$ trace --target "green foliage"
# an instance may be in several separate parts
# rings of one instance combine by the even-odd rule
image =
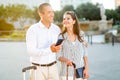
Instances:
[[[11,34],[10,37],[13,39],[25,39],[25,33],[23,33],[15,32]]]
[[[40,18],[37,11],[37,7],[34,7],[33,14],[36,21],[39,21],[40,19]]]
[[[27,17],[33,18],[33,14],[31,10],[27,8],[27,6],[23,4],[13,4],[11,5],[7,5],[5,8],[5,18],[8,19],[8,18],[12,21],[17,21],[20,17],[29,18]]]
[[[61,18],[62,16],[60,18],[60,11],[55,11],[54,14],[55,12],[54,20],[55,22],[59,22],[63,20]]]
[[[34,15],[33,10],[27,7],[26,5],[22,4],[10,4],[5,6],[1,5],[0,6],[0,19],[3,19],[12,23],[16,21],[18,21],[22,27],[23,27],[26,20],[29,19],[34,19]]]
[[[41,20],[40,19],[40,18],[37,12],[37,7],[35,7],[32,9],[28,8],[26,5],[22,4],[11,4],[13,5],[9,5],[3,6],[5,5],[0,5],[0,18],[1,20],[5,20],[10,22],[12,23],[16,21],[18,21],[19,22],[21,26],[25,26],[24,24],[27,19],[33,19],[37,21]],[[84,18],[88,20],[99,20],[101,19],[100,14],[100,10],[97,6],[100,4],[93,5],[95,4],[89,3],[83,3],[85,4],[80,4],[75,10],[74,7],[72,5],[68,5],[63,8],[63,9],[59,11],[55,11],[55,15],[54,19],[56,23],[57,22],[61,23],[62,21],[64,12],[69,10],[70,11],[74,11],[76,12],[79,19]],[[106,9],[106,12],[107,20],[113,19],[115,21],[120,21],[120,6],[114,10]]]
[[[115,18],[116,12],[115,11],[111,9],[110,11],[110,9],[106,9],[106,13],[105,13],[107,16],[107,20],[112,19],[114,16]]]
[[[91,3],[84,3],[86,4],[82,4],[77,7],[76,10],[78,18],[85,18],[89,20],[99,20],[100,18],[100,11],[98,7],[96,6],[98,5],[94,5]]]
[[[14,29],[14,26],[13,25],[6,22],[4,21],[6,20],[0,20],[0,31],[3,31],[1,32],[0,33],[0,35],[8,35],[12,33]],[[6,32],[6,31],[10,31],[11,32]]]
[[[13,31],[12,34],[8,35],[0,35],[0,38],[3,38],[7,40],[25,40],[26,34],[26,32],[24,31]]]
[[[4,5],[0,5],[0,19],[4,19],[4,15],[5,9]]]
[[[112,19],[113,21],[114,26],[115,25],[119,23],[118,22],[120,23],[120,7],[116,8],[115,10],[111,9],[110,11],[110,9],[106,9],[107,20],[108,20]]]
[[[120,7],[119,5],[116,9],[117,13],[119,13],[120,15]]]
[[[118,25],[118,29],[120,29],[120,25]]]
[[[61,13],[62,11],[63,13],[67,11],[74,11],[74,7],[71,5],[67,5],[62,9]]]
[[[60,22],[62,22],[63,13],[68,10],[72,10],[75,11],[76,12],[79,19],[83,19],[84,18],[88,20],[101,20],[100,12],[100,8],[98,8],[99,3],[95,4],[95,5],[91,3],[83,3],[85,4],[81,4],[74,10],[74,8],[70,6],[66,6],[60,11],[56,11],[55,14],[55,21]],[[120,7],[118,7],[118,8],[114,10],[112,9],[113,10],[109,9],[106,9],[106,13],[105,13],[107,17],[107,20],[112,20],[113,18],[114,21],[118,20],[116,21],[120,21]]]
[[[115,19],[119,21],[120,21],[120,5],[119,7],[115,9],[116,14],[116,18]]]
[[[55,21],[62,22],[63,16],[63,15],[65,12],[66,11],[74,11],[74,7],[71,5],[67,5],[60,11],[56,11],[55,14]]]

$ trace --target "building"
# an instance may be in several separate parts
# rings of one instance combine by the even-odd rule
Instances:
[[[120,0],[115,0],[115,7],[118,8],[116,7],[120,6]]]
[[[91,2],[91,0],[60,0],[60,4],[61,10],[64,6],[69,5],[73,5],[74,8],[77,8],[77,6],[83,3]]]

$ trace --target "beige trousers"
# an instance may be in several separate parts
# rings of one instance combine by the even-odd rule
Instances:
[[[60,78],[62,79],[60,80],[66,80],[66,77],[64,76]],[[86,80],[88,79],[77,78],[77,79],[74,80]],[[73,77],[68,77],[68,80],[73,80]]]
[[[36,71],[32,70],[30,72],[30,80],[55,80],[59,80],[59,76],[58,71],[57,64],[55,64],[49,67],[47,67],[37,66],[37,70]],[[37,79],[35,79],[35,78],[36,78]]]

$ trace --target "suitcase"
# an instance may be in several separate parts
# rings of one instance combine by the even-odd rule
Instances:
[[[25,67],[22,69],[23,75],[23,80],[26,80],[26,71],[32,70],[30,69],[36,70],[38,68],[35,66],[27,66],[29,67]],[[35,76],[37,75],[35,74],[34,74]],[[36,80],[36,76],[35,79]],[[35,71],[35,73],[36,73],[36,72]]]
[[[76,76],[76,64],[74,63],[72,63],[74,69],[73,80],[75,80]],[[66,76],[66,80],[68,80],[68,72],[69,74],[68,69],[69,66],[67,64],[67,68],[66,71],[67,69],[66,73],[67,72]]]

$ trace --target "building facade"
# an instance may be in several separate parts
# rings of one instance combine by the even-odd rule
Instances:
[[[78,5],[82,4],[83,3],[91,2],[91,0],[60,0],[60,8],[62,9],[64,6],[69,5],[74,5],[72,6],[76,9]]]
[[[115,0],[115,7],[116,9],[119,5],[120,7],[120,0]]]

